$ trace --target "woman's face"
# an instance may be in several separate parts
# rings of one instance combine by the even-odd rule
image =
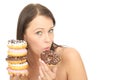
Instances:
[[[28,44],[28,50],[35,54],[35,55],[39,56],[41,52],[45,50],[49,50],[53,41],[54,36],[53,31],[54,26],[53,23],[52,19],[49,18],[44,16],[36,16],[29,24],[27,29],[26,30],[25,34],[24,35],[24,40],[26,40]]]

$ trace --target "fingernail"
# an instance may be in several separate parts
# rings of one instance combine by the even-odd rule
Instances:
[[[41,62],[41,59],[38,60]]]
[[[19,74],[16,74],[16,76],[19,76]]]
[[[45,61],[41,60],[42,63],[45,63],[43,62]]]

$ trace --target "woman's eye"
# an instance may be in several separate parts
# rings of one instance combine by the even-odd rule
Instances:
[[[51,33],[55,30],[52,29],[50,29],[49,32]]]
[[[39,32],[35,32],[37,33],[35,34],[42,35],[42,31],[37,31]]]

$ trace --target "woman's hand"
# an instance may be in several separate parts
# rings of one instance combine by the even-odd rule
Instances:
[[[40,77],[39,75],[40,80],[55,80],[56,76],[57,66],[54,67],[50,69],[47,64],[43,63],[45,62],[40,59],[39,62],[40,60],[40,68],[39,66]]]

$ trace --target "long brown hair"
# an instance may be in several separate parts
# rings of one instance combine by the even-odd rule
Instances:
[[[40,4],[28,4],[28,5],[24,7],[19,16],[17,27],[17,35],[16,36],[18,40],[22,40],[25,38],[23,37],[25,32],[27,28],[29,23],[38,15],[42,15],[48,17],[52,19],[54,25],[55,27],[55,19],[51,11],[46,7]],[[53,42],[52,46],[51,47],[52,51],[53,50],[57,47],[60,45],[58,45]]]

